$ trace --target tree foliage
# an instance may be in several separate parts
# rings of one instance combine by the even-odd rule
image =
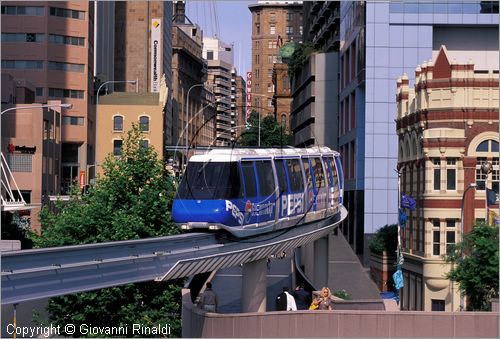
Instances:
[[[371,240],[369,244],[369,248],[371,252],[377,254],[381,254],[385,251],[389,255],[395,255],[397,247],[397,227],[396,223],[391,225],[386,225],[377,230],[374,236]]]
[[[102,166],[104,176],[98,178],[96,186],[83,194],[76,188],[72,190],[71,199],[66,202],[57,202],[55,208],[44,207],[40,214],[42,229],[41,235],[31,234],[35,246],[44,247],[94,243],[109,241],[126,240],[169,235],[177,233],[177,229],[172,223],[170,213],[174,190],[171,178],[166,171],[163,163],[152,147],[145,148],[141,146],[142,133],[137,125],[125,135],[121,157],[107,156]],[[77,329],[82,323],[100,326],[122,326],[142,323],[146,326],[169,324],[173,335],[180,336],[180,281],[149,282],[132,284],[53,298],[49,302],[48,310],[52,324],[63,326],[68,323],[76,324]]]
[[[290,78],[294,78],[297,72],[302,69],[310,55],[316,51],[313,45],[309,42],[304,42],[306,43],[299,44],[297,48],[294,52],[291,57],[287,62],[288,66],[288,73]]]
[[[289,135],[283,126],[277,122],[274,116],[269,115],[260,119],[260,143],[261,147],[279,147],[289,145]],[[253,110],[248,120],[249,128],[243,132],[240,138],[237,142],[237,146],[258,146],[259,132],[259,113]]]
[[[491,297],[498,296],[499,288],[499,249],[498,244],[499,240],[498,235],[499,230],[498,226],[491,226],[484,223],[478,223],[473,227],[472,231],[464,236],[463,242],[453,245],[449,254],[445,258],[446,262],[454,264],[453,268],[448,272],[447,276],[450,280],[458,282],[462,290],[464,290],[468,300],[467,310],[478,311],[487,311],[491,310]]]

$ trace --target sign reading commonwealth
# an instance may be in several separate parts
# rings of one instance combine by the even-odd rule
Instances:
[[[162,32],[161,19],[152,19],[151,26],[151,92],[159,92],[160,90],[161,69],[162,57],[162,49],[161,40]]]

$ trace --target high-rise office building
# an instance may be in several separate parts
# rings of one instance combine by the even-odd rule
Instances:
[[[15,79],[29,81],[34,87],[34,103],[45,103],[51,100],[59,100],[74,105],[71,109],[63,109],[61,124],[61,161],[47,163],[48,168],[60,168],[60,189],[57,193],[66,193],[70,185],[79,180],[80,172],[85,172],[93,154],[93,130],[94,126],[93,115],[93,39],[94,3],[74,1],[58,2],[34,2],[4,1],[1,6],[2,24],[2,74],[9,74]],[[42,196],[50,193],[42,191]]]
[[[175,143],[173,126],[174,124],[172,108],[172,28],[173,6],[172,1],[150,1],[138,2],[121,1],[115,2],[114,61],[114,78],[106,80],[125,81],[137,80],[137,86],[122,83],[114,84],[115,91],[137,91],[141,93],[158,93],[160,89],[160,82],[163,74],[165,74],[166,86],[168,90],[164,121],[164,145],[171,145]]]
[[[298,43],[302,41],[303,28],[302,23],[302,1],[258,1],[257,4],[248,5],[252,15],[252,80],[251,105],[250,109],[254,110],[265,116],[270,114],[274,115],[275,110],[273,100],[274,93],[273,76],[273,66],[278,60],[278,55],[279,47],[288,42],[293,41]]]
[[[316,50],[309,55],[303,65],[292,70],[292,94],[293,98],[290,123],[293,145],[300,147],[315,145],[324,145],[337,148],[338,98],[338,76],[339,70],[338,66],[339,30],[339,3],[332,1],[314,1],[304,3],[303,13],[304,21],[304,43]]]
[[[397,79],[402,73],[412,74],[418,64],[431,59],[437,54],[441,45],[446,45],[449,57],[462,64],[473,58],[476,70],[498,69],[498,3],[489,1],[425,2],[379,1],[354,2],[340,2],[340,82],[339,149],[343,158],[345,182],[344,202],[350,212],[344,232],[358,254],[368,253],[368,240],[375,231],[386,224],[397,223],[398,217],[397,144],[395,129],[396,108],[394,101]]]

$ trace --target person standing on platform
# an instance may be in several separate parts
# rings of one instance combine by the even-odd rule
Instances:
[[[299,310],[307,310],[311,302],[311,298],[309,293],[306,291],[304,287],[305,287],[304,283],[300,283],[296,288],[293,294],[295,297],[298,311]]]
[[[323,287],[321,290],[321,295],[318,300],[319,304],[318,310],[332,310],[333,308],[333,302],[330,289],[327,287]]]
[[[286,310],[289,311],[297,311],[297,308],[295,299],[293,295],[288,292],[288,287],[284,293],[286,294],[287,300],[287,306]]]
[[[201,308],[207,311],[208,312],[217,312],[217,307],[218,301],[216,293],[212,290],[212,286],[211,282],[207,282],[206,284],[206,288],[202,295],[201,300]]]
[[[276,297],[275,303],[275,307],[276,311],[286,311],[287,309],[287,296],[286,291],[288,291],[288,289],[287,287],[283,287],[283,291]]]

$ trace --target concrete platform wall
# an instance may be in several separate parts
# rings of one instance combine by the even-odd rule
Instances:
[[[489,338],[499,338],[499,312],[465,312],[461,313],[443,312],[404,312],[344,310],[322,311],[273,312],[259,313],[225,314],[206,313],[191,304],[189,290],[183,290],[182,325],[183,337],[209,337],[226,338],[250,337],[259,338],[263,337],[274,338],[312,338],[325,337],[338,338],[342,337],[371,338],[440,338],[470,338],[474,337]]]

